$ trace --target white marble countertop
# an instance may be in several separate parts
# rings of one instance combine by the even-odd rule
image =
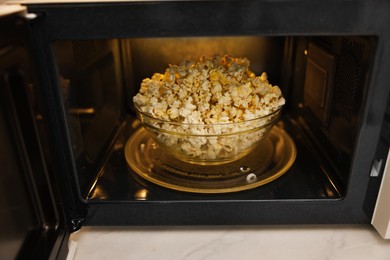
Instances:
[[[92,259],[96,260],[103,259],[131,259],[154,260],[175,259],[196,260],[203,259],[212,260],[221,259],[225,260],[234,259],[284,259],[347,260],[351,259],[356,260],[383,260],[390,259],[390,240],[385,240],[369,225],[323,225],[319,226],[273,226],[239,227],[144,227],[140,228],[134,227],[84,227],[79,231],[71,235],[70,241],[77,245],[73,260]]]

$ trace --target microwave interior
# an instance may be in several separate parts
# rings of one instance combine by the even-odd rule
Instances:
[[[220,201],[265,201],[269,200],[292,201],[343,200],[347,194],[355,148],[371,74],[371,68],[375,54],[376,38],[372,36],[357,35],[351,36],[241,36],[134,38],[77,40],[57,40],[52,43],[54,60],[58,74],[58,83],[64,108],[73,161],[79,199],[88,204],[107,202],[129,202]],[[286,101],[276,127],[283,129],[292,140],[296,150],[294,161],[284,173],[276,179],[252,189],[235,192],[207,193],[188,192],[153,183],[140,176],[126,160],[125,149],[126,144],[142,126],[135,113],[132,100],[138,91],[142,80],[156,73],[163,73],[170,64],[179,64],[186,60],[197,60],[202,56],[211,57],[217,54],[249,58],[250,68],[257,76],[266,71],[270,84],[279,86]],[[249,155],[254,161],[257,157],[256,151]],[[248,165],[234,165],[239,171]],[[221,167],[221,171],[233,170]]]

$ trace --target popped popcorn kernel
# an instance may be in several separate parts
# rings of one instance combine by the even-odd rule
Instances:
[[[266,130],[260,129],[253,133],[238,135],[230,135],[237,132],[260,128],[259,122],[264,125],[268,123],[266,119],[253,123],[255,119],[272,114],[285,104],[285,100],[279,87],[269,83],[267,74],[263,72],[259,77],[249,69],[250,61],[246,58],[237,58],[226,55],[216,55],[210,58],[202,57],[196,61],[185,61],[178,65],[170,65],[164,73],[156,73],[150,78],[145,78],[142,82],[138,94],[133,97],[133,102],[140,111],[155,118],[169,121],[161,125],[155,125],[156,128],[185,134],[179,137],[174,137],[167,134],[161,134],[157,137],[167,146],[174,147],[187,154],[201,159],[210,160],[222,158],[228,154],[236,153],[249,147],[262,138]],[[220,136],[216,138],[206,138],[192,135],[220,135],[218,134],[230,134],[227,136]],[[230,123],[243,123],[238,126]]]

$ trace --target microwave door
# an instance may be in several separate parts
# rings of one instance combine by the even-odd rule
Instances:
[[[64,259],[68,253],[67,245],[70,232],[66,227],[65,219],[67,213],[61,208],[58,197],[55,193],[55,185],[48,175],[48,167],[43,155],[41,141],[38,136],[39,120],[33,112],[32,104],[33,98],[29,93],[29,89],[37,87],[36,74],[33,70],[34,66],[28,46],[28,23],[23,9],[19,8],[18,12],[5,13],[5,7],[0,6],[0,145],[0,163],[1,167],[0,182],[0,259]]]

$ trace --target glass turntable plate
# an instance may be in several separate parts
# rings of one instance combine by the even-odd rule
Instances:
[[[181,161],[173,157],[158,146],[146,130],[142,127],[137,130],[128,140],[125,147],[125,155],[128,165],[141,177],[155,184],[171,189],[185,192],[202,193],[224,193],[241,191],[255,188],[268,183],[276,179],[285,173],[292,165],[296,157],[296,148],[294,143],[290,136],[283,130],[275,126],[269,134],[250,154],[236,161],[220,165],[210,166],[197,165]]]

